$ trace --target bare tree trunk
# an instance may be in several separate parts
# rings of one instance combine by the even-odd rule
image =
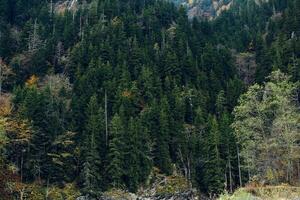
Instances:
[[[230,189],[230,193],[234,192],[233,191],[232,178],[231,162],[230,156],[229,157],[228,161],[229,171],[229,179]]]
[[[20,194],[20,200],[24,200],[24,198],[25,188],[23,186],[22,189],[19,190]]]
[[[249,162],[247,167],[248,171],[248,179],[249,181],[251,176]]]
[[[225,181],[224,185],[225,183],[224,190],[227,191],[228,184],[227,171],[227,166],[226,164],[224,175]]]
[[[42,43],[38,34],[38,28],[37,17],[34,21],[33,30],[31,34],[30,32],[28,44],[28,48],[29,52],[33,52],[37,50],[38,50],[39,47]]]
[[[24,160],[23,151],[22,152],[21,156],[21,160],[20,173],[20,177],[21,175],[20,179],[21,177],[21,183],[23,183],[23,164]]]
[[[40,166],[39,164],[38,171],[38,183],[41,184],[41,171]]]
[[[298,182],[300,181],[300,170],[299,161],[297,161],[297,170]]]
[[[289,182],[289,160],[288,162],[288,167],[286,169],[286,181]]]
[[[107,92],[105,89],[105,124],[106,138],[106,146],[108,146],[108,119],[107,104]]]
[[[45,199],[48,200],[49,192],[49,177],[47,180],[46,190]]]
[[[236,148],[237,146],[237,152],[238,160],[238,164],[239,178],[240,187],[242,187],[242,181],[241,172],[240,157],[239,148],[237,144]]]
[[[34,22],[33,36],[32,41],[33,39],[31,46],[32,44],[31,48],[32,46],[32,50],[36,50],[38,47],[38,43],[37,28],[38,28],[37,21],[37,17]]]
[[[188,167],[187,165],[188,171],[188,183],[190,187],[192,187],[191,180],[191,160],[189,156],[188,159],[187,163]]]
[[[293,171],[292,166],[292,162],[290,158],[288,162],[287,173],[287,182],[290,183],[292,179],[292,173]]]
[[[53,13],[53,0],[51,0],[50,3],[50,13],[52,19]]]
[[[188,171],[185,161],[184,163],[184,159],[180,148],[179,147],[179,152],[178,150],[180,160],[181,160],[183,166],[184,174],[185,178],[188,179]]]
[[[82,26],[82,16],[80,13],[79,22],[79,33],[81,40],[83,39],[83,35]],[[74,22],[74,19],[73,20]]]

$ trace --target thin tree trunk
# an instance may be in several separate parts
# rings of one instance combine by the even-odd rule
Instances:
[[[249,162],[247,167],[248,171],[248,179],[249,181],[251,176]]]
[[[230,189],[230,193],[234,192],[233,191],[232,178],[231,162],[230,156],[229,157],[228,161],[229,169],[229,179]]]
[[[239,178],[240,187],[242,187],[242,181],[241,172],[240,157],[239,148],[237,144],[236,148],[237,146],[237,152],[238,160],[238,164]]]
[[[47,180],[46,190],[45,199],[48,200],[49,192],[49,177]]]
[[[191,161],[190,156],[187,156],[187,166],[188,180],[188,184],[190,188],[192,188],[191,175]]]
[[[227,171],[227,165],[226,165],[224,174],[225,180],[225,184],[224,182],[225,185],[224,190],[227,191],[228,185]]]
[[[105,124],[106,138],[106,146],[108,146],[108,119],[107,104],[107,92],[105,89]]]
[[[297,163],[297,170],[298,180],[300,183],[300,171],[299,160]]]
[[[20,200],[23,200],[24,198],[25,188],[23,186],[22,189],[19,190],[20,194]]]
[[[286,181],[289,182],[289,162],[288,160],[288,165],[286,169]]]
[[[188,179],[188,170],[185,162],[180,148],[179,147],[179,152],[178,150],[180,160],[181,160],[183,166],[184,174],[185,178]]]
[[[50,14],[52,20],[53,12],[53,0],[51,0],[50,3]]]
[[[21,162],[20,173],[21,179],[21,183],[23,183],[23,167],[24,157],[23,159],[24,155],[23,157],[23,152],[22,150],[21,158]]]
[[[83,39],[82,26],[82,17],[80,13],[79,22],[79,33],[81,40]],[[73,13],[73,22],[75,17]]]

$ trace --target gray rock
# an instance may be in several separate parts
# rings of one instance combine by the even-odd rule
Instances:
[[[78,197],[77,196],[76,200],[89,200],[88,197],[82,196]]]

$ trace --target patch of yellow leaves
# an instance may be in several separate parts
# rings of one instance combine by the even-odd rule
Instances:
[[[1,95],[0,98],[0,116],[5,117],[10,115],[12,110],[12,107],[10,99],[11,99],[9,95],[5,94],[6,95]]]
[[[37,85],[39,79],[36,75],[32,75],[26,82],[27,83],[25,83],[27,87],[32,87]]]
[[[122,97],[131,98],[132,97],[132,93],[133,92],[126,90],[122,92]]]

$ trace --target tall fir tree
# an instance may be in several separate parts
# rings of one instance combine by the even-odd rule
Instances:
[[[208,132],[205,150],[206,150],[206,160],[204,177],[204,181],[207,186],[207,192],[213,194],[217,194],[221,192],[223,190],[224,186],[224,175],[222,165],[222,161],[220,155],[220,134],[218,125],[217,120],[215,116],[210,116],[208,120]]]
[[[122,187],[124,183],[123,179],[125,171],[124,170],[124,139],[123,141],[125,128],[119,115],[117,114],[112,118],[111,123],[110,138],[109,142],[108,157],[108,162],[107,171],[109,178],[110,186],[113,187],[120,188]]]
[[[105,141],[103,140],[105,132],[104,131],[104,114],[103,110],[99,107],[97,97],[96,95],[93,95],[90,100],[87,106],[86,116],[87,116],[85,131],[84,149],[83,152],[84,159],[82,172],[83,182],[83,189],[84,193],[93,197],[97,195],[101,189],[101,183],[103,180],[102,174],[100,174],[101,166],[101,161],[100,154],[99,150],[101,146],[105,146]]]

